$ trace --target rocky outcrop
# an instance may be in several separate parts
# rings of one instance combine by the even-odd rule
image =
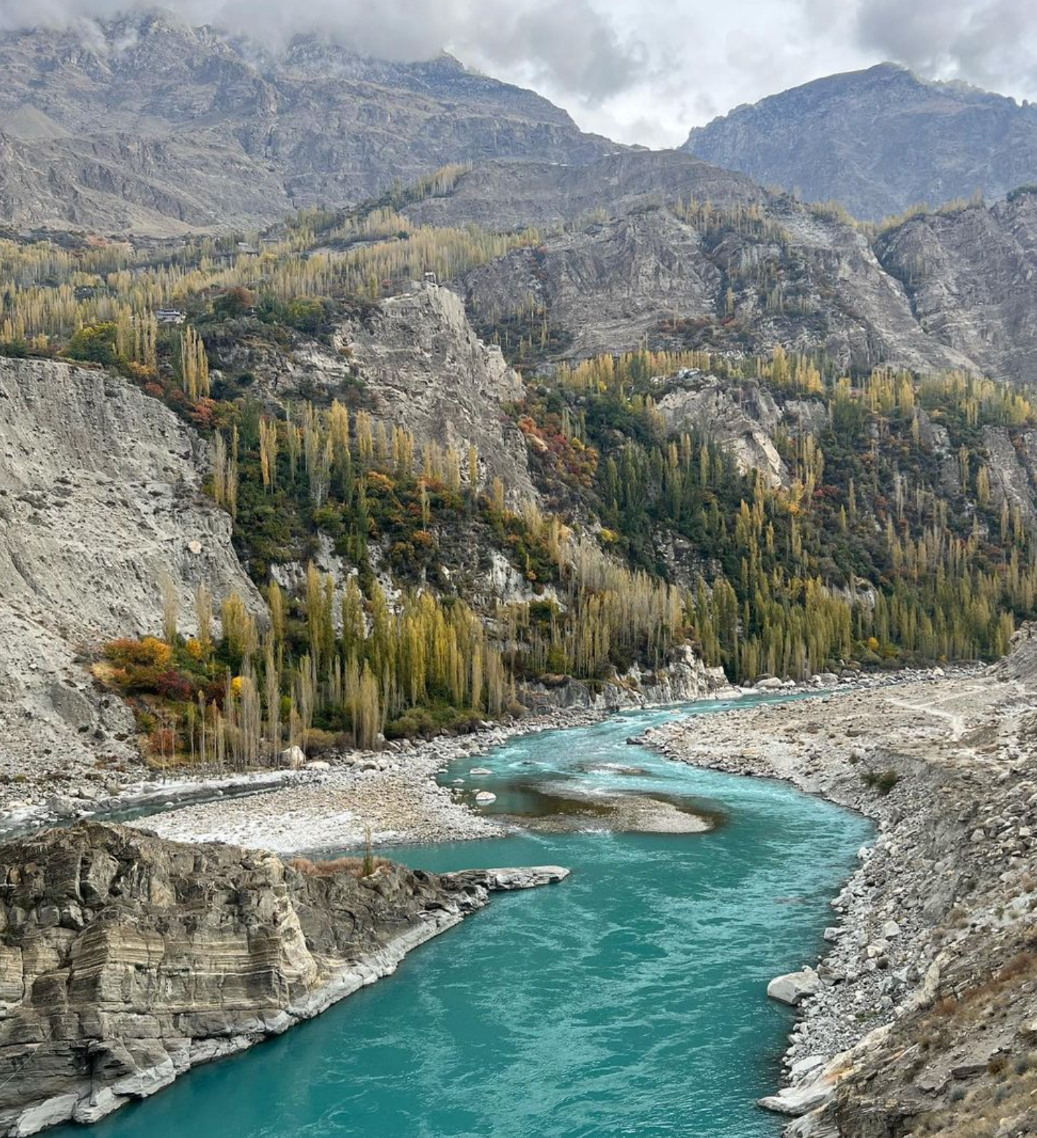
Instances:
[[[525,441],[518,429],[504,419],[504,406],[524,397],[520,378],[505,362],[499,348],[488,346],[478,339],[469,322],[462,301],[449,289],[423,284],[381,303],[365,322],[344,327],[337,339],[347,351],[371,404],[374,418],[409,429],[420,443],[433,442],[456,449],[466,467],[469,447],[475,445],[480,457],[480,476],[487,485],[499,476],[515,501],[536,498],[528,470]]]
[[[568,871],[554,867],[437,876],[387,863],[282,861],[270,854],[220,845],[186,846],[117,826],[86,824],[0,847],[0,914],[0,1134],[18,1138],[67,1121],[92,1122],[130,1101],[154,1094],[193,1066],[240,1051],[309,1017],[392,971],[407,952],[487,903],[489,891],[527,888],[563,879]]]
[[[754,381],[726,382],[709,375],[683,373],[676,376],[672,389],[656,401],[656,409],[671,432],[695,432],[711,441],[731,456],[740,473],[758,470],[772,488],[789,484],[789,472],[776,448],[773,437],[779,426],[791,427],[796,434],[799,424],[805,422],[811,427],[821,427],[825,422],[824,407],[816,404],[821,416],[811,415],[807,401],[797,401],[787,415],[771,394]]]
[[[920,215],[881,235],[876,244],[876,253],[886,271],[903,282],[920,327],[930,336],[972,360],[975,371],[1019,382],[1030,382],[1037,368],[1037,204],[1037,193],[1027,191],[1012,195],[1012,199],[989,207],[979,204],[944,212]]]
[[[1031,106],[963,84],[925,81],[899,65],[884,63],[862,71],[829,76],[740,107],[692,132],[684,148],[701,159],[745,173],[765,185],[778,185],[811,201],[840,201],[856,218],[878,220],[924,201],[934,206],[955,198],[968,198],[979,189],[990,201],[1003,197],[1016,186],[1032,181],[1037,164],[1037,111]]]
[[[76,658],[81,649],[115,636],[157,633],[161,627],[163,578],[168,577],[178,595],[183,630],[194,627],[194,589],[205,583],[218,602],[234,590],[258,610],[262,602],[231,549],[231,519],[201,494],[208,456],[202,440],[163,405],[122,380],[97,370],[50,362],[0,359],[0,633],[5,645],[0,665],[0,773],[22,777],[54,769],[83,768],[105,755],[131,759],[132,715],[115,697],[98,692]]]
[[[1017,452],[1007,428],[985,426],[982,430],[983,442],[987,452],[992,501],[999,507],[1006,503],[1011,511],[1018,511],[1026,523],[1032,522],[1037,515],[1037,508],[1034,503],[1034,489],[1026,460],[1030,457],[1023,445]]]
[[[267,225],[306,205],[344,206],[383,193],[398,180],[407,183],[448,163],[506,157],[565,162],[583,162],[618,148],[614,143],[581,132],[566,112],[533,93],[467,70],[449,55],[416,64],[373,59],[323,41],[301,39],[273,54],[244,38],[186,25],[171,13],[157,11],[131,17],[2,34],[0,68],[6,80],[0,95],[0,216],[17,225],[161,234]]]
[[[787,196],[769,193],[731,173],[707,167],[679,153],[617,155],[577,168],[524,166],[516,170],[517,191],[509,195],[494,177],[505,167],[480,168],[464,178],[452,194],[411,207],[414,217],[459,225],[470,219],[503,225],[540,223],[554,217],[565,223],[534,249],[517,249],[499,261],[473,269],[458,283],[477,322],[488,325],[527,310],[531,302],[542,308],[552,329],[567,337],[569,355],[633,349],[648,335],[650,344],[662,348],[695,346],[719,351],[768,353],[777,342],[804,352],[819,349],[844,366],[868,367],[883,362],[921,369],[976,368],[968,355],[920,328],[903,282],[883,268],[865,236],[842,219],[818,213]],[[711,203],[711,220],[677,217],[672,208],[691,199]]]
[[[709,668],[689,647],[685,647],[678,658],[655,671],[644,671],[636,664],[624,675],[601,681],[585,681],[566,676],[549,677],[521,687],[518,694],[523,705],[536,715],[549,714],[562,708],[602,712],[655,705],[692,701],[708,697],[730,687],[722,668]]]

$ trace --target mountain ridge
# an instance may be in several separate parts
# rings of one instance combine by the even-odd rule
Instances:
[[[160,235],[267,225],[303,207],[352,205],[452,162],[477,161],[498,156],[580,162],[620,148],[608,140],[581,132],[567,113],[539,95],[470,71],[449,55],[418,63],[395,63],[367,58],[343,47],[303,37],[276,54],[208,27],[196,28],[155,13],[93,24],[89,36],[81,28],[24,30],[0,35],[0,72],[8,79],[0,96],[0,213],[17,228],[67,228]]]
[[[837,200],[861,220],[878,220],[923,202],[934,206],[981,191],[988,199],[999,199],[1037,174],[1037,108],[964,84],[923,80],[902,65],[882,63],[866,69],[827,76],[741,106],[691,131],[683,149],[705,160],[746,173],[762,183],[777,185],[810,201]]]

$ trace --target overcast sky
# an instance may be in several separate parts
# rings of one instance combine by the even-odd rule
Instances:
[[[734,107],[820,76],[892,58],[930,77],[961,79],[1020,98],[1037,98],[1037,0],[307,0],[299,5],[277,0],[165,0],[164,5],[193,21],[218,23],[275,41],[297,32],[322,31],[378,55],[421,59],[446,47],[471,66],[535,89],[567,108],[582,126],[620,140],[654,146],[679,145],[690,128]],[[132,0],[0,0],[0,27],[112,14],[113,10],[154,5]]]

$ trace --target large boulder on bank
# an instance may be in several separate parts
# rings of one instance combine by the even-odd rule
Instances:
[[[768,984],[767,995],[771,998],[796,1007],[806,998],[817,994],[821,989],[822,983],[817,973],[808,966],[802,970],[777,977]]]
[[[300,770],[306,765],[306,757],[304,752],[298,745],[294,745],[280,752],[280,765],[284,768],[295,770]]]

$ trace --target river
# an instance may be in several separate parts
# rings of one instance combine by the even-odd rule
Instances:
[[[866,820],[781,784],[697,770],[626,744],[626,738],[675,714],[710,713],[726,705],[704,704],[618,716],[590,727],[520,737],[477,762],[494,773],[470,777],[471,759],[457,764],[443,777],[496,792],[495,811],[542,811],[541,790],[656,793],[716,818],[717,828],[702,834],[531,831],[507,838],[391,851],[400,861],[431,870],[546,863],[569,866],[573,877],[557,886],[495,898],[489,908],[414,952],[393,976],[354,995],[319,1018],[243,1055],[196,1070],[163,1092],[96,1125],[91,1138],[608,1138],[625,1134],[646,1138],[776,1138],[783,1121],[756,1108],[755,1099],[774,1090],[793,1012],[765,998],[767,980],[816,959],[831,912],[827,903],[855,866],[855,852],[872,834]],[[80,1138],[82,1128],[54,1131],[62,1138]]]

